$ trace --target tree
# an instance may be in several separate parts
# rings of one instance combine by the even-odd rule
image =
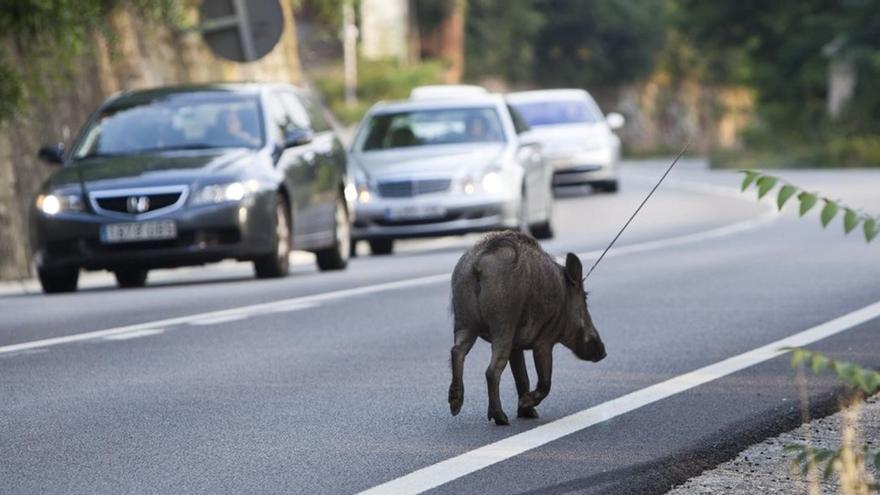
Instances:
[[[465,75],[469,78],[477,78],[487,76],[500,76],[512,82],[528,81],[532,79],[535,59],[533,45],[535,39],[539,31],[544,25],[544,16],[541,11],[541,0],[470,0],[467,5],[465,31],[466,54]]]

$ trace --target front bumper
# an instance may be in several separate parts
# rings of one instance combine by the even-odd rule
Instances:
[[[85,212],[67,213],[51,216],[35,213],[34,228],[35,261],[38,267],[46,269],[78,267],[90,270],[111,269],[128,266],[148,268],[167,268],[208,263],[230,258],[242,260],[273,252],[274,240],[272,236],[274,220],[271,197],[266,194],[238,203],[226,203],[183,208],[146,221],[173,220],[177,227],[177,238],[170,240],[142,241],[107,244],[100,241],[100,233],[102,225],[126,221]]]
[[[548,164],[554,169],[553,186],[579,185],[588,184],[599,182],[616,180],[618,159],[612,150],[597,150],[586,152],[579,152],[548,157]]]
[[[396,199],[379,198],[368,203],[358,203],[355,208],[355,220],[352,232],[353,240],[363,240],[385,238],[400,238],[429,237],[514,228],[518,225],[519,198],[448,196],[427,195],[423,197]],[[421,218],[394,218],[391,214],[393,210],[407,207],[420,208],[425,207],[442,208],[443,213]]]

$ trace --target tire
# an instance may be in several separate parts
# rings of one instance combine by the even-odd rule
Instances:
[[[370,249],[372,255],[376,255],[380,256],[389,255],[393,253],[393,248],[394,240],[389,238],[387,239],[374,239],[369,241]]]
[[[145,286],[149,270],[141,268],[123,268],[125,269],[114,270],[114,273],[118,287],[123,289],[128,288],[136,288]]]
[[[336,201],[335,212],[335,242],[333,247],[316,252],[316,259],[318,267],[322,271],[339,270],[345,269],[352,252],[351,231],[348,213],[342,200],[338,198]]]
[[[78,283],[79,269],[66,269],[54,270],[38,269],[38,277],[44,293],[48,294],[70,292],[76,291]]]
[[[593,187],[600,191],[607,193],[616,193],[619,189],[619,185],[617,180],[610,180],[608,181],[604,181],[593,184]]]
[[[291,248],[291,223],[289,217],[289,210],[287,202],[282,196],[278,195],[275,201],[275,229],[273,237],[275,246],[274,252],[254,259],[254,265],[255,273],[257,278],[278,278],[286,276],[289,270],[289,255]]]

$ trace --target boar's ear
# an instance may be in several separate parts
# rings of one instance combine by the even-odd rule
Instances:
[[[582,282],[582,264],[578,257],[572,253],[568,253],[566,259],[565,273],[568,280],[572,285],[576,286]]]

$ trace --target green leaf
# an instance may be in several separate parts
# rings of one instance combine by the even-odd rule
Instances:
[[[878,451],[874,457],[874,461],[875,467],[879,472],[880,470],[880,450],[878,450]]]
[[[783,451],[789,453],[794,452],[798,452],[804,449],[804,445],[800,444],[786,444],[783,449]],[[880,455],[880,453],[877,454]]]
[[[796,367],[802,364],[807,357],[808,351],[798,348],[793,350],[791,361],[791,366]]]
[[[744,191],[760,176],[759,172],[751,170],[744,170],[740,172],[746,174],[741,185],[741,190]]]
[[[826,204],[821,213],[821,220],[823,228],[827,226],[836,215],[839,210],[839,207],[837,203],[833,201],[825,199]]]
[[[846,234],[848,234],[857,226],[860,221],[860,218],[857,212],[848,207],[845,208],[844,223],[844,229]]]
[[[756,183],[758,187],[758,198],[760,199],[770,191],[776,184],[778,180],[777,178],[770,176],[761,176]]]
[[[863,226],[866,242],[871,242],[880,232],[880,227],[877,222],[874,218],[867,218],[864,222]]]
[[[815,194],[805,192],[801,192],[798,196],[798,200],[800,201],[800,206],[799,213],[801,217],[816,205],[818,198]]]
[[[814,353],[811,358],[811,368],[814,374],[818,375],[827,367],[829,359],[817,353]]]
[[[830,478],[834,471],[834,462],[839,457],[840,451],[838,450],[829,460],[823,472],[823,478],[826,479]]]
[[[797,192],[797,188],[791,185],[786,184],[779,191],[777,199],[777,204],[780,211],[786,202]]]

